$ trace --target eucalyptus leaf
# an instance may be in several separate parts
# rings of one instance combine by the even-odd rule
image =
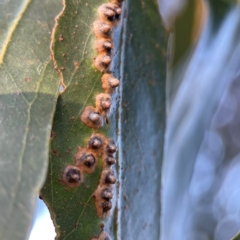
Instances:
[[[52,51],[53,56],[56,66],[61,73],[63,82],[65,89],[58,98],[56,110],[53,123],[50,156],[50,165],[47,180],[41,192],[41,196],[49,208],[57,233],[57,239],[89,239],[99,235],[101,231],[101,224],[105,224],[106,219],[100,219],[97,214],[93,195],[99,183],[102,167],[101,159],[99,159],[97,168],[90,174],[84,173],[84,182],[77,188],[69,188],[61,182],[64,168],[68,165],[75,164],[74,156],[77,152],[79,147],[86,147],[91,134],[97,131],[86,126],[80,119],[81,116],[86,106],[95,106],[95,96],[99,93],[103,92],[101,80],[102,75],[93,65],[93,60],[97,53],[94,46],[96,38],[93,31],[93,23],[98,18],[97,10],[99,6],[107,1],[100,1],[96,0],[90,1],[85,0],[83,1],[74,0],[72,1],[64,1],[64,8],[56,20],[56,27],[53,34]],[[104,128],[97,130],[109,138],[110,126],[106,124]],[[114,210],[111,210],[111,217],[114,216]]]
[[[160,221],[161,209],[160,205],[161,185],[161,167],[163,152],[163,140],[165,125],[165,103],[166,53],[168,35],[162,23],[158,10],[157,2],[153,0],[130,0],[125,2],[124,6],[126,14],[123,27],[123,41],[121,57],[121,82],[120,93],[121,99],[119,117],[119,140],[120,146],[119,151],[120,159],[119,174],[120,178],[119,201],[119,221],[118,225],[119,235],[119,239],[159,239],[160,233]]]
[[[0,202],[1,206],[0,213],[0,238],[6,240],[18,239],[20,240],[25,239],[30,227],[36,199],[36,196],[44,181],[48,163],[49,140],[52,120],[59,88],[59,77],[53,68],[53,64],[50,58],[50,52],[48,47],[50,42],[50,34],[53,24],[53,20],[61,6],[61,1],[44,1],[34,0],[32,1],[2,1],[0,5],[1,7],[1,39],[0,51],[1,55],[0,72],[0,110],[1,114],[0,125],[0,163],[1,167],[0,174]],[[5,23],[6,19],[9,19],[9,23]]]

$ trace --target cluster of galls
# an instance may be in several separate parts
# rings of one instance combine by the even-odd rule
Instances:
[[[113,197],[113,184],[115,184],[117,180],[111,167],[116,161],[114,155],[116,151],[117,150],[113,140],[108,140],[102,156],[103,168],[103,170],[101,174],[100,182],[94,194],[95,203],[97,211],[98,216],[102,218],[104,218],[108,215],[109,211],[112,207],[112,203],[111,200]]]
[[[82,122],[91,128],[98,129],[102,127],[107,114],[111,106],[111,93],[113,93],[115,88],[119,85],[119,80],[112,75],[109,71],[109,69],[112,58],[113,42],[112,37],[113,29],[119,21],[121,13],[121,8],[122,0],[112,0],[112,2],[101,5],[98,9],[98,18],[93,24],[94,32],[96,36],[95,48],[98,53],[94,60],[94,66],[100,71],[104,73],[102,77],[102,88],[104,89],[105,93],[98,94],[96,97],[96,107],[88,106],[85,109],[81,117]]]
[[[103,125],[112,103],[111,95],[119,84],[119,80],[112,75],[109,71],[112,58],[113,45],[112,34],[114,28],[120,19],[122,0],[111,0],[111,2],[101,5],[98,9],[98,19],[93,24],[94,32],[96,37],[95,48],[98,54],[93,63],[96,68],[103,73],[102,79],[102,86],[104,93],[97,94],[95,100],[97,107],[87,106],[81,116],[82,122],[92,129],[100,129]],[[114,155],[117,149],[113,140],[106,137],[100,134],[93,134],[90,138],[86,148],[79,147],[77,152],[74,157],[75,159],[75,165],[69,165],[64,169],[63,178],[63,182],[70,187],[77,187],[84,181],[84,172],[89,174],[93,173],[97,165],[98,158],[102,158],[102,165],[103,169],[101,175],[100,182],[93,196],[94,196],[97,213],[100,218],[104,218],[108,215],[112,205],[111,199],[113,198],[113,185],[117,181],[111,166],[116,162]],[[96,240],[109,240],[112,238],[105,232],[103,231]]]
[[[113,46],[112,35],[114,27],[118,22],[120,18],[121,12],[121,1],[112,1],[112,2],[101,5],[98,9],[98,18],[93,24],[94,32],[97,39],[95,45],[95,47],[98,53],[98,55],[94,60],[94,66],[100,71],[104,73],[108,71],[109,69],[112,58],[111,58]]]
[[[109,110],[111,106],[112,101],[111,100],[111,95],[107,93],[101,93],[96,95],[96,106],[95,108],[91,106],[87,106],[84,111],[81,117],[82,122],[91,128],[98,129],[102,127],[104,123],[104,119],[105,119]]]
[[[76,187],[80,185],[83,181],[84,177],[84,172],[89,174],[93,173],[98,163],[98,157],[102,158],[102,165],[103,169],[99,185],[93,196],[95,200],[96,207],[98,216],[104,218],[108,215],[109,211],[112,207],[111,200],[113,196],[112,189],[112,184],[116,183],[116,178],[112,169],[111,166],[117,162],[114,156],[117,149],[115,144],[113,140],[107,138],[101,134],[94,134],[89,138],[88,144],[86,148],[79,147],[77,152],[74,157],[75,159],[75,165],[68,165],[64,170],[63,177],[63,181],[67,186],[72,187]]]

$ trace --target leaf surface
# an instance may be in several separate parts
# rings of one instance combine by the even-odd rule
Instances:
[[[100,224],[105,221],[97,216],[93,195],[99,183],[102,168],[100,158],[98,162],[98,166],[92,174],[84,173],[84,182],[77,188],[68,188],[61,183],[64,167],[70,164],[75,164],[74,156],[78,150],[78,146],[86,147],[91,134],[95,131],[82,123],[80,117],[86,106],[95,106],[95,96],[99,93],[103,92],[102,88],[101,79],[102,74],[93,67],[93,59],[97,54],[94,48],[95,37],[93,30],[93,23],[97,18],[97,11],[98,7],[107,1],[82,1],[74,0],[72,1],[64,1],[64,7],[56,22],[56,28],[53,37],[53,42],[52,49],[57,68],[61,71],[63,83],[66,87],[65,91],[59,96],[53,124],[50,157],[50,166],[46,183],[41,192],[41,196],[49,207],[56,229],[58,239],[74,240],[79,239],[89,239],[95,236],[98,236],[101,231]],[[99,131],[109,137],[109,125]]]
[[[18,239],[20,240],[25,239],[29,230],[37,194],[41,187],[45,178],[47,167],[47,161],[51,124],[56,103],[55,103],[59,87],[59,77],[53,67],[53,64],[49,57],[50,34],[53,24],[53,19],[61,7],[60,1],[42,1],[35,0],[31,1],[11,1],[7,7],[4,0],[1,4],[1,14],[0,63],[0,133],[0,163],[1,167],[0,172],[0,202],[1,206],[0,213],[0,238],[7,240]],[[10,17],[10,22],[6,22]]]
[[[161,183],[161,167],[163,152],[163,140],[165,125],[165,102],[166,60],[167,37],[168,36],[160,18],[156,1],[152,0],[145,0],[141,1],[133,0],[125,1],[125,8],[126,16],[124,20],[124,26],[123,35],[124,43],[122,47],[121,60],[122,65],[121,70],[121,86],[120,95],[121,95],[119,127],[120,135],[119,139],[120,145],[119,153],[120,155],[120,164],[119,168],[120,176],[119,217],[119,239],[159,239],[160,233],[160,221],[161,209],[160,205]]]

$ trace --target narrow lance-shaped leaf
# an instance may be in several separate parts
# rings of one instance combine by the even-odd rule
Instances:
[[[48,206],[56,228],[57,235],[57,239],[88,239],[99,235],[106,220],[98,216],[93,195],[98,186],[102,170],[102,159],[98,157],[98,164],[95,170],[91,174],[86,172],[79,174],[85,177],[79,187],[71,188],[65,184],[63,174],[67,166],[75,164],[76,159],[75,155],[82,147],[84,152],[89,144],[89,140],[92,134],[97,132],[109,137],[110,128],[109,123],[104,123],[104,127],[98,130],[95,130],[85,125],[80,119],[86,107],[91,106],[95,107],[95,96],[103,91],[101,81],[102,73],[93,66],[93,60],[97,55],[95,48],[95,43],[96,37],[93,30],[93,24],[98,18],[97,9],[107,1],[99,1],[95,0],[89,1],[64,1],[64,7],[62,11],[56,19],[56,24],[52,38],[52,53],[56,67],[61,74],[65,90],[61,94],[58,99],[53,125],[50,155],[50,165],[47,180],[41,192],[41,196]],[[114,216],[114,211],[112,208],[110,216]],[[118,45],[114,42],[115,49]]]
[[[120,147],[119,151],[120,157],[120,174],[119,219],[119,239],[159,239],[160,233],[160,220],[161,210],[160,203],[161,181],[161,167],[163,152],[163,140],[165,125],[165,94],[166,62],[167,34],[160,17],[156,0],[130,0],[125,2],[125,7],[124,30],[123,35],[124,43],[122,47],[121,60],[122,65],[121,70],[121,95],[119,127],[120,137],[119,136]]]
[[[0,13],[1,11],[0,64],[0,133],[0,163],[1,167],[0,174],[0,239],[9,240],[20,240],[25,239],[30,227],[37,193],[40,189],[44,181],[48,163],[47,162],[51,124],[55,107],[55,103],[59,87],[59,77],[53,67],[50,57],[49,45],[51,29],[53,25],[53,19],[61,7],[61,1],[34,1],[2,1]],[[6,19],[11,19],[7,24]]]

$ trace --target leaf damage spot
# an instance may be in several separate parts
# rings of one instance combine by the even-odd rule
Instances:
[[[73,165],[70,165],[66,166],[63,173],[63,177],[62,179],[63,183],[67,185],[67,186],[72,188],[73,187],[78,187],[83,181],[83,174],[79,168],[77,166]]]
[[[76,166],[83,171],[89,174],[94,172],[95,169],[97,165],[97,158],[95,152],[90,150],[86,148],[83,148],[79,147],[77,154],[74,155]]]
[[[102,158],[102,171],[100,181],[98,186],[93,196],[95,200],[95,204],[97,213],[100,218],[104,218],[108,216],[112,206],[111,200],[113,196],[112,185],[116,183],[117,180],[111,167],[116,161],[113,155],[117,149],[113,140],[106,138],[103,134],[96,133],[91,136],[89,140],[86,148],[78,147],[78,152],[74,155],[75,161],[75,165],[70,165],[66,166],[63,172],[62,182],[69,187],[77,187],[83,182],[84,172],[88,174],[93,173],[95,169],[98,164],[98,157]]]
[[[59,37],[59,41],[64,41],[63,35],[60,35]]]
[[[102,231],[100,235],[97,237],[92,238],[91,240],[112,240],[112,239],[109,234],[105,231]]]
[[[102,87],[105,91],[105,93],[109,93],[109,94],[113,93],[115,88],[119,86],[119,82],[120,83],[118,79],[113,76],[112,74],[106,73],[104,75],[103,73],[102,80]]]
[[[103,125],[103,117],[96,109],[91,106],[87,106],[81,116],[81,121],[86,125],[91,128],[96,129],[98,129],[102,127]]]

